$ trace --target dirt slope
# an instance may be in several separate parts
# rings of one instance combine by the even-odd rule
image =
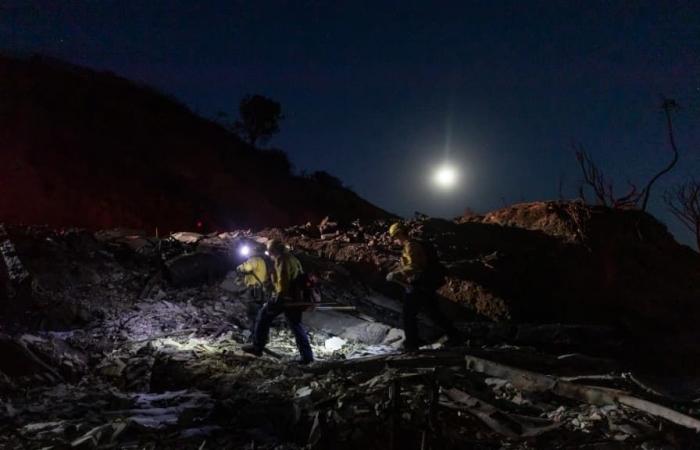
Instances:
[[[292,175],[287,157],[279,151],[259,151],[246,145],[219,125],[197,116],[176,101],[153,90],[108,73],[100,73],[44,58],[20,59],[0,56],[0,222],[98,228],[126,226],[166,230],[192,229],[200,222],[205,229],[250,226],[288,225],[319,220],[328,213],[348,219],[387,217],[387,213],[360,198],[349,190]]]

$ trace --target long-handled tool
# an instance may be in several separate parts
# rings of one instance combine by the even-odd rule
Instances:
[[[291,302],[289,303],[283,302],[279,305],[284,308],[303,307],[313,307],[314,310],[328,310],[351,311],[355,311],[357,308],[353,306],[349,306],[331,303],[318,303],[296,302]]]

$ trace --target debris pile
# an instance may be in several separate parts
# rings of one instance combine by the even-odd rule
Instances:
[[[603,311],[600,321],[573,321],[567,298],[557,298],[566,309],[551,311],[540,320],[518,308],[528,298],[534,311],[551,307],[552,297],[534,298],[548,286],[536,278],[517,278],[551,269],[549,284],[554,296],[568,264],[581,257],[580,282],[586,281],[590,263],[604,251],[616,261],[617,251],[633,245],[642,255],[652,247],[694,265],[695,260],[645,217],[629,219],[638,231],[623,239],[622,225],[613,248],[604,247],[596,229],[615,213],[586,208],[587,221],[579,205],[539,204],[453,222],[424,218],[408,223],[413,234],[432,241],[452,271],[442,299],[469,341],[449,348],[428,319],[421,319],[421,335],[432,343],[415,353],[401,354],[400,293],[383,279],[401,252],[386,237],[387,223],[337,223],[328,218],[320,224],[252,232],[248,230],[211,234],[179,233],[160,239],[136,230],[87,231],[8,226],[0,230],[2,316],[0,326],[0,448],[140,448],[373,449],[542,448],[565,449],[699,449],[700,380],[692,365],[638,364],[632,356],[641,341]],[[243,244],[260,247],[271,237],[284,238],[308,270],[318,274],[323,299],[355,307],[351,310],[310,312],[304,316],[317,362],[305,367],[291,363],[297,352],[290,332],[279,318],[265,354],[259,359],[239,350],[249,339],[254,316],[262,303],[249,292],[234,269],[241,260],[237,249]],[[579,300],[584,291],[569,278],[571,296]],[[633,274],[627,261],[619,273]],[[557,213],[543,218],[548,207]]]
[[[413,236],[431,241],[450,270],[450,277],[441,291],[443,297],[488,320],[521,323],[549,323],[594,324],[610,326],[656,338],[673,333],[691,344],[696,336],[696,319],[700,314],[700,255],[689,248],[677,243],[663,225],[651,216],[640,211],[588,206],[578,202],[538,202],[517,205],[482,216],[469,215],[454,221],[420,218],[409,223]],[[320,236],[311,224],[284,230],[267,230],[268,235],[286,239],[298,248],[321,257],[340,262],[357,277],[381,292],[391,293],[382,276],[395,264],[398,249],[393,246],[385,233],[388,223],[379,221],[366,224],[355,222],[336,229],[335,234]]]

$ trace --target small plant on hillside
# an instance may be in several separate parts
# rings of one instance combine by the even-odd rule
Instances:
[[[240,136],[248,142],[251,146],[255,146],[259,143],[265,143],[275,134],[279,132],[279,124],[283,117],[280,103],[261,95],[249,95],[242,99],[239,105],[239,118],[233,125],[233,130]]]

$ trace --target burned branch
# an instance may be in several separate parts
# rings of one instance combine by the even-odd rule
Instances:
[[[613,183],[611,179],[607,178],[583,147],[574,145],[575,154],[583,176],[583,182],[579,189],[579,195],[582,200],[586,200],[584,187],[587,185],[593,192],[595,196],[597,204],[614,208],[623,209],[629,209],[637,207],[642,194],[633,183],[628,182],[629,188],[628,192],[624,195],[617,197],[614,192]]]
[[[664,196],[664,200],[671,213],[688,229],[695,234],[697,246],[700,250],[700,182],[694,178],[689,181],[674,188],[666,192]]]
[[[579,187],[579,197],[586,202],[585,189],[587,185],[594,193],[597,204],[614,208],[625,209],[637,208],[641,204],[640,210],[646,211],[652,187],[660,177],[671,171],[678,161],[679,155],[673,130],[672,117],[672,112],[679,108],[676,101],[672,99],[663,99],[662,106],[666,119],[669,143],[673,152],[673,156],[669,164],[653,176],[640,192],[636,185],[628,181],[629,189],[626,194],[618,197],[614,195],[613,183],[611,179],[607,178],[588,153],[580,146],[573,145],[576,157],[583,176],[583,182]]]
[[[670,171],[677,163],[679,156],[677,147],[675,141],[672,123],[672,118],[671,113],[677,109],[678,109],[678,105],[676,101],[672,99],[664,99],[662,103],[662,108],[665,114],[667,124],[668,136],[670,145],[673,152],[673,157],[670,163],[653,177],[646,186],[643,191],[643,198],[641,206],[642,211],[646,210],[651,189],[654,183],[662,176]]]

